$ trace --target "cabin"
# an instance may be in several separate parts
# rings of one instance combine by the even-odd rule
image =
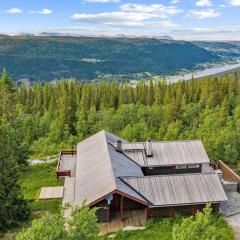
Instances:
[[[98,208],[97,215],[99,223],[110,223],[118,218],[121,222],[129,217],[138,215],[140,219],[170,217],[177,213],[184,215],[194,215],[198,210],[202,210],[207,203],[211,203],[212,208],[214,212],[218,212],[220,203],[228,200],[218,174],[214,170],[201,141],[197,140],[183,141],[151,141],[131,143],[115,135],[105,131],[101,131],[77,144],[76,150],[61,150],[59,157],[59,161],[57,167],[57,176],[65,179],[64,188],[63,203],[68,203],[74,206],[80,205],[84,202],[90,206]]]

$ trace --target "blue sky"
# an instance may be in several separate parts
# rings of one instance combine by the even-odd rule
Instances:
[[[26,33],[54,32],[75,34],[94,35],[108,35],[112,36],[118,34],[135,35],[139,36],[144,35],[153,36],[166,35],[170,35],[176,39],[193,40],[240,40],[240,0],[145,0],[58,0],[0,0],[0,32],[9,34]]]

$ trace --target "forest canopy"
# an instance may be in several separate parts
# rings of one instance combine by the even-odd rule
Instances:
[[[15,113],[14,115],[19,129],[18,134],[21,141],[20,145],[22,154],[31,157],[38,157],[56,154],[62,148],[73,147],[80,141],[102,129],[112,132],[130,141],[144,141],[149,138],[156,140],[201,139],[211,159],[216,160],[221,159],[232,165],[236,166],[240,156],[240,89],[238,72],[221,77],[211,77],[199,80],[181,81],[177,83],[168,84],[164,82],[141,82],[134,86],[115,82],[85,83],[79,83],[74,80],[63,80],[54,84],[47,83],[43,84],[37,83],[30,87],[22,85],[11,96],[7,103]],[[1,95],[7,98],[6,89],[1,88]],[[0,106],[1,118],[6,109]]]

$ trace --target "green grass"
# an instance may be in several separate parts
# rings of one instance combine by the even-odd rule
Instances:
[[[173,218],[169,218],[154,220],[150,221],[152,220],[147,221],[145,225],[145,229],[141,230],[137,230],[125,231],[121,230],[117,232],[115,236],[111,239],[118,240],[172,240],[173,238],[172,234],[173,226],[182,222],[184,218],[180,216],[176,216]],[[234,235],[231,228],[228,225],[224,218],[220,217],[220,215],[216,214],[214,216],[214,221],[211,223],[216,226],[217,226],[218,229],[225,232],[229,237],[228,239],[234,239]],[[105,240],[109,239],[107,235]]]
[[[123,230],[118,231],[116,235],[115,240],[147,240],[145,239],[151,240],[155,240],[159,239],[164,240],[171,240],[172,238],[172,229],[175,222],[179,221],[178,218],[177,218],[173,219],[166,219],[151,221],[146,222],[146,228],[143,230],[121,231]]]
[[[25,222],[21,223],[20,225],[8,232],[4,235],[0,233],[0,239],[11,240],[9,239],[14,239],[14,235],[18,232],[24,227],[28,227],[31,224],[32,220],[40,217],[47,212],[51,214],[56,213],[58,209],[61,204],[61,200],[38,200],[39,195],[41,187],[55,186],[59,186],[63,185],[63,181],[57,179],[56,175],[56,171],[55,171],[57,163],[53,162],[49,163],[24,167],[21,176],[22,185],[22,189],[24,197],[29,203],[31,210],[31,215],[29,219]]]
[[[41,187],[55,186],[59,186],[63,185],[63,181],[56,178],[56,173],[55,171],[57,162],[52,162],[54,163],[49,163],[31,166],[27,166],[29,167],[22,173],[22,188],[24,196],[25,199],[29,201],[30,205],[32,211],[47,211],[51,213],[52,213],[56,212],[59,206],[61,201],[59,200],[38,200],[38,199],[40,192]]]

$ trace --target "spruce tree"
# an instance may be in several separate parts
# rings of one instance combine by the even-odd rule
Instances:
[[[5,230],[9,228],[17,225],[19,221],[23,221],[27,218],[29,214],[29,210],[26,202],[23,198],[21,191],[19,179],[19,170],[17,161],[15,157],[16,153],[14,148],[12,139],[14,138],[14,131],[10,125],[0,122],[0,167],[1,171],[0,178],[0,230]]]

